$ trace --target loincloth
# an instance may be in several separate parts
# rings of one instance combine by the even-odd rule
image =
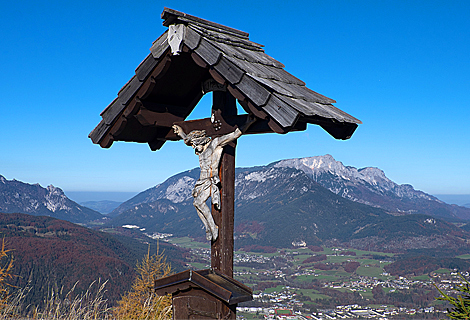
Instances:
[[[196,183],[192,192],[192,197],[197,198],[205,191],[210,190],[210,194],[212,202],[212,203],[216,204],[220,206],[220,196],[218,184],[221,180],[217,177],[212,177],[208,178],[198,179]]]

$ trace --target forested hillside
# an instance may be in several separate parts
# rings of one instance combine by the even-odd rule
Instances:
[[[107,299],[112,303],[128,290],[135,274],[134,270],[135,264],[147,251],[147,245],[122,235],[117,237],[73,224],[69,222],[48,217],[0,213],[0,234],[4,237],[7,247],[12,250],[12,254],[14,258],[14,267],[13,274],[19,275],[14,280],[13,284],[19,287],[24,287],[29,282],[33,289],[27,298],[27,302],[37,305],[42,303],[52,288],[68,290],[78,281],[76,292],[86,290],[91,282],[97,280],[106,281]],[[175,266],[177,270],[181,270],[184,251],[162,242],[160,250],[166,250],[170,262]],[[157,249],[154,243],[151,248],[153,253]]]

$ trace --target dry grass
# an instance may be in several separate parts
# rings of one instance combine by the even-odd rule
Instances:
[[[26,296],[29,292],[31,288],[22,288],[24,289],[19,289],[9,296],[7,303],[5,303],[0,311],[0,320],[9,319],[22,319],[21,315],[23,310],[23,306],[24,306],[23,302]]]
[[[34,317],[33,319],[63,320],[88,319],[109,319],[109,310],[106,299],[104,298],[106,281],[102,283],[99,281],[93,281],[90,285],[86,292],[82,294],[74,295],[74,291],[77,284],[63,297],[62,291],[59,293],[52,291],[50,296],[47,300],[45,306],[42,311],[36,307],[32,313]]]
[[[89,287],[85,293],[74,295],[75,286],[68,292],[64,296],[62,290],[59,292],[51,291],[49,298],[45,300],[45,306],[42,308],[31,306],[25,306],[24,303],[25,298],[32,288],[28,286],[18,290],[11,296],[6,305],[0,312],[0,320],[9,319],[64,320],[96,320],[100,319],[105,320],[110,319],[114,319],[111,314],[106,301],[104,298],[106,282],[102,283],[95,281]]]

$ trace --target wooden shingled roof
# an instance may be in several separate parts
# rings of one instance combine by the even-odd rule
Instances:
[[[173,10],[165,8],[161,16],[164,21],[163,25],[170,28],[153,43],[148,55],[135,70],[135,74],[119,92],[117,97],[101,114],[102,120],[89,135],[93,142],[107,149],[115,141],[128,141],[148,143],[152,150],[160,149],[166,140],[178,140],[171,127],[173,123],[184,121],[204,95],[203,84],[212,79],[236,98],[246,112],[255,115],[258,119],[256,132],[268,132],[285,133],[290,131],[305,130],[308,123],[319,125],[337,139],[349,139],[361,121],[332,105],[335,101],[307,88],[304,82],[284,70],[284,65],[265,53],[262,45],[250,41],[247,33]]]

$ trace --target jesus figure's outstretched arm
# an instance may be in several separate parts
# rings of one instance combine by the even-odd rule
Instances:
[[[223,147],[224,146],[228,144],[228,143],[237,139],[248,130],[249,127],[255,122],[256,122],[256,118],[252,115],[250,114],[247,119],[247,120],[244,125],[240,128],[236,128],[234,132],[225,135],[218,138],[218,145]]]

